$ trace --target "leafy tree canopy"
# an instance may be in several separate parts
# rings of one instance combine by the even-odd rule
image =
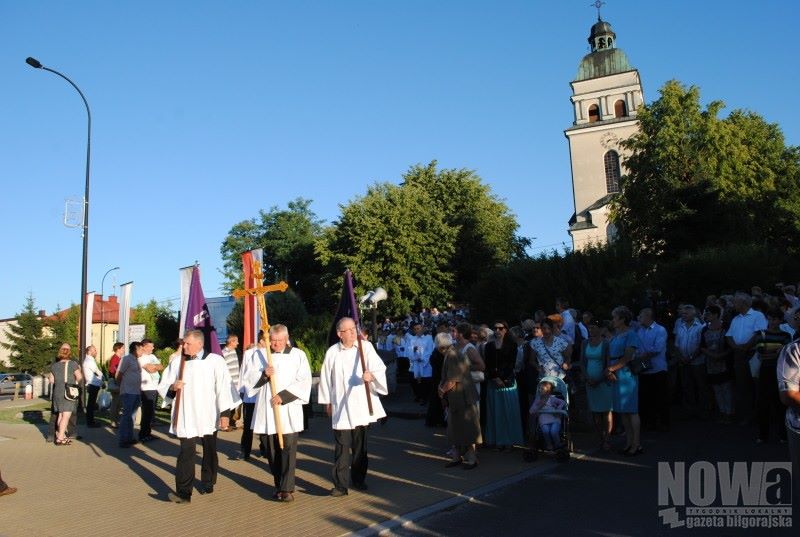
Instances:
[[[44,372],[53,360],[55,354],[53,350],[53,338],[46,329],[45,321],[39,317],[32,294],[29,294],[21,312],[16,317],[16,323],[10,323],[7,328],[5,334],[8,341],[2,344],[3,348],[9,350],[11,364],[16,370],[38,374]]]
[[[698,87],[685,87],[677,81],[669,81],[660,91],[660,99],[639,109],[640,131],[621,143],[631,153],[624,163],[628,172],[621,182],[621,192],[612,203],[612,217],[639,253],[669,257],[708,246],[741,243],[770,243],[795,248],[800,238],[800,149],[786,146],[781,129],[751,112],[736,110],[723,120],[717,117],[725,104],[715,100],[702,109]]]
[[[224,289],[229,292],[243,285],[242,253],[257,248],[262,248],[264,252],[264,265],[263,269],[265,280],[270,283],[284,279],[313,312],[325,306],[319,302],[323,296],[320,286],[322,267],[315,257],[314,243],[322,234],[322,222],[310,208],[311,200],[298,198],[288,203],[288,208],[284,210],[274,206],[267,211],[260,210],[258,216],[238,223],[233,226],[221,247],[223,261]]]
[[[419,305],[444,304],[451,296],[453,277],[449,264],[453,254],[457,230],[447,224],[432,195],[420,185],[411,183],[400,186],[385,183],[371,186],[365,196],[354,200],[343,207],[340,219],[328,229],[317,243],[317,255],[331,276],[328,287],[333,295],[338,295],[341,288],[341,274],[345,268],[350,268],[356,276],[358,294],[382,285],[390,297],[382,308],[393,314],[402,314]]]

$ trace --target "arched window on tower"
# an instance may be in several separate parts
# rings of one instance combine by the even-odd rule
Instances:
[[[611,150],[606,153],[604,157],[604,165],[607,189],[607,193],[614,193],[619,192],[620,170],[619,154],[615,151]]]
[[[624,100],[617,100],[614,105],[615,118],[627,117],[627,108],[626,104]]]
[[[599,110],[599,106],[595,104],[592,104],[589,108],[588,110],[589,122],[595,122],[599,121],[600,117]]]

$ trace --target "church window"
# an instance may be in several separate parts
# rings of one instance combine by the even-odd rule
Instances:
[[[595,122],[599,121],[600,118],[599,109],[598,105],[594,104],[590,106],[589,107],[588,112],[589,118],[589,122]]]
[[[619,154],[615,151],[611,150],[606,153],[604,157],[604,163],[607,191],[607,193],[614,193],[619,192],[620,170]]]
[[[623,100],[617,100],[614,105],[615,118],[618,118],[627,116],[627,106]]]

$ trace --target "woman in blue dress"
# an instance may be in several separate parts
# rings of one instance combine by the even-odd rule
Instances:
[[[611,382],[606,378],[605,371],[608,364],[609,344],[603,337],[603,330],[599,320],[593,320],[588,327],[589,338],[582,342],[581,351],[581,362],[585,377],[585,383],[589,408],[592,413],[595,426],[600,436],[601,445],[604,450],[610,450],[610,437],[613,425],[612,419],[613,399],[614,390]]]
[[[633,317],[632,312],[627,307],[619,306],[612,311],[612,326],[614,333],[609,343],[609,364],[605,371],[606,377],[614,384],[613,403],[613,410],[621,415],[625,429],[627,443],[622,453],[627,456],[633,456],[643,453],[640,441],[640,421],[638,411],[638,379],[631,371],[627,364],[634,358],[639,342],[636,332],[629,327]]]

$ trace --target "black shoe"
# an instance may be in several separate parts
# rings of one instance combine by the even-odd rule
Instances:
[[[289,492],[280,492],[279,495],[279,501],[288,503],[289,502],[293,502],[294,500],[293,494]]]
[[[359,483],[354,483],[352,484],[352,488],[353,488],[360,491],[367,491],[368,487],[366,483],[364,482],[357,482]]]
[[[139,438],[139,441],[143,443],[148,442],[155,440],[155,439],[156,438],[151,435],[146,435],[144,436]]]
[[[185,497],[175,493],[169,492],[167,498],[172,502],[178,504],[191,503],[191,497]]]
[[[201,485],[199,490],[200,494],[210,494],[214,492],[214,488],[213,485]]]
[[[122,448],[130,448],[138,443],[137,441],[131,441],[127,442],[123,442],[119,444],[119,447]]]
[[[445,464],[445,468],[450,468],[458,466],[463,462],[460,458],[456,460],[452,460]]]
[[[639,455],[644,453],[643,447],[639,446],[634,450],[632,451],[628,451],[624,452],[624,456],[631,457]]]
[[[475,469],[478,465],[477,461],[473,463],[469,464],[468,463],[464,463],[462,466],[462,469],[466,470],[470,470]]]
[[[348,491],[345,489],[333,488],[330,493],[330,496],[335,497],[340,497],[348,495]]]

